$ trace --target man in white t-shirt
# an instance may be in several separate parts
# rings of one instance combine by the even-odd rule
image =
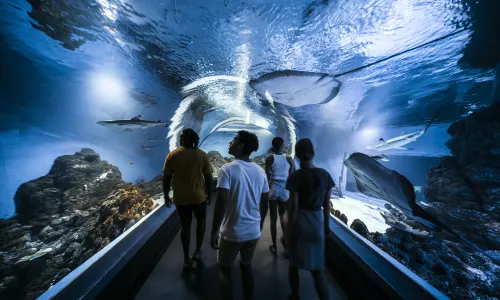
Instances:
[[[258,149],[259,143],[256,135],[247,131],[239,131],[229,146],[228,152],[237,159],[233,162],[226,164],[219,170],[217,187],[218,195],[215,207],[211,239],[211,244],[214,249],[218,249],[218,259],[221,293],[223,299],[233,299],[232,288],[231,269],[235,259],[239,254],[240,266],[242,275],[244,299],[253,299],[254,279],[251,264],[255,249],[260,236],[260,220],[261,216],[260,203],[267,201],[269,189],[267,177],[263,169],[249,159],[250,154]]]

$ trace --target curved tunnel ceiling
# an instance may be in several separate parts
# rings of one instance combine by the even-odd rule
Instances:
[[[493,69],[473,69],[460,63],[467,58],[461,55],[466,47],[470,57],[470,36],[482,29],[476,19],[485,19],[484,2],[441,0],[434,1],[412,0],[313,1],[259,0],[244,1],[216,0],[208,2],[199,0],[181,1],[96,0],[76,2],[58,1],[18,0],[2,4],[2,9],[9,12],[2,21],[5,26],[19,25],[19,20],[28,20],[34,28],[60,43],[61,47],[52,47],[48,38],[41,41],[35,52],[72,68],[97,67],[109,58],[102,58],[102,50],[114,51],[124,58],[122,62],[153,75],[165,86],[176,92],[186,89],[204,90],[204,101],[199,102],[196,93],[184,93],[180,106],[172,117],[173,125],[168,136],[173,137],[182,126],[195,126],[196,121],[201,124],[206,113],[223,108],[222,119],[244,115],[249,111],[270,123],[280,123],[275,115],[286,115],[286,126],[314,121],[315,125],[348,132],[373,125],[384,127],[419,125],[429,120],[436,111],[442,111],[439,123],[449,123],[487,104],[494,76]],[[444,41],[435,43],[343,77],[341,90],[334,100],[326,104],[303,108],[262,106],[243,83],[274,71],[291,70],[336,74],[363,66],[464,28],[471,28]],[[149,107],[157,105],[145,91],[136,91],[137,101]],[[239,105],[233,107],[217,93],[230,95]],[[167,105],[177,107],[180,103],[173,98]],[[12,32],[20,38],[24,31]],[[172,115],[155,116],[165,120]],[[221,92],[215,89],[229,89],[233,91]],[[247,111],[237,111],[243,106]]]

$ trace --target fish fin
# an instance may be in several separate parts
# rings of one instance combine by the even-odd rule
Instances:
[[[359,191],[360,192],[365,195],[372,197],[374,197],[378,198],[380,196],[378,196],[369,188],[359,179],[355,175],[355,179],[357,187]]]
[[[428,123],[423,131],[424,134],[431,125],[435,119],[439,116],[440,112],[438,111]]]
[[[365,193],[368,192],[368,191],[363,183],[356,177],[355,178],[356,184],[358,189],[361,193]]]
[[[379,141],[385,143],[387,142],[382,138],[380,138]]]

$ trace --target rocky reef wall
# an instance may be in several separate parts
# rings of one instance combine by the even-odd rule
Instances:
[[[119,169],[101,159],[97,153],[90,149],[83,149],[73,155],[66,155],[57,158],[48,174],[37,179],[22,184],[15,194],[16,216],[6,220],[0,220],[0,299],[33,299],[39,296],[54,284],[120,235],[129,227],[152,211],[155,206],[150,193],[161,193],[161,176],[149,182],[143,182],[137,186],[123,181]]]
[[[496,103],[491,106],[475,112],[463,119],[452,124],[447,131],[451,138],[446,144],[451,151],[452,156],[443,157],[436,167],[430,169],[427,175],[427,185],[424,191],[427,200],[421,206],[428,212],[495,258],[500,258],[500,103]],[[485,255],[448,234],[428,232],[426,228],[388,206],[390,213],[384,215],[387,224],[393,226],[384,233],[370,232],[360,220],[355,220],[350,227],[424,279],[453,299],[500,299],[500,267]]]

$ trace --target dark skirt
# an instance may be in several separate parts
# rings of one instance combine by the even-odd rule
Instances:
[[[299,209],[296,222],[292,226],[290,229],[288,245],[288,251],[290,263],[297,268],[307,270],[319,270],[324,268],[325,260],[324,218],[322,210],[313,211],[311,210],[301,210]]]

